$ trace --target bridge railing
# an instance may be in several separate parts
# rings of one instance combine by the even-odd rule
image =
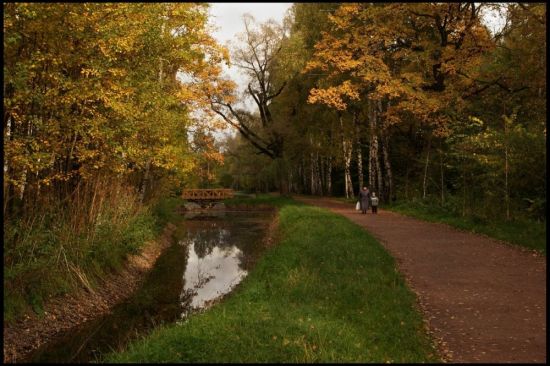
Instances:
[[[234,197],[234,191],[231,189],[184,189],[182,193],[182,198],[188,200],[220,200]]]

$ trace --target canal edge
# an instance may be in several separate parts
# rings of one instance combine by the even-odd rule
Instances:
[[[3,351],[3,363],[10,363],[20,362],[45,343],[66,333],[83,323],[108,313],[113,307],[131,296],[153,267],[160,256],[173,242],[173,234],[176,228],[174,224],[168,223],[164,228],[160,236],[153,240],[145,243],[139,254],[129,255],[120,271],[109,275],[102,281],[100,286],[91,291],[82,285],[74,292],[63,296],[50,299],[44,304],[44,315],[40,317],[34,313],[9,325],[4,324],[3,335],[4,340]]]

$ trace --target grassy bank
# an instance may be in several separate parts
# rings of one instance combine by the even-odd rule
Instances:
[[[84,210],[76,205],[60,206],[52,205],[37,213],[32,219],[8,221],[4,223],[4,321],[10,322],[32,311],[42,316],[44,302],[49,298],[69,293],[81,286],[95,287],[106,273],[120,269],[128,253],[137,253],[143,244],[157,236],[168,221],[175,221],[174,208],[182,201],[176,198],[161,199],[154,207],[145,207],[138,203],[133,192],[120,189],[117,194],[105,198],[103,204]]]
[[[254,195],[254,197],[250,197],[246,196],[242,197],[237,196],[234,198],[224,200],[225,205],[257,205],[255,206],[267,205],[275,207],[280,208],[286,205],[298,204],[287,196],[281,196],[278,194],[260,194],[258,195]]]
[[[518,219],[508,222],[496,220],[491,220],[475,216],[467,216],[463,217],[456,213],[440,206],[427,204],[420,201],[415,202],[401,202],[388,206],[381,207],[386,209],[427,221],[444,223],[460,229],[482,234],[526,248],[535,250],[546,255],[546,225],[543,223],[525,219],[522,220]]]
[[[482,234],[509,243],[529,249],[535,250],[540,253],[546,255],[546,223],[527,219],[517,219],[507,222],[500,220],[484,218],[480,216],[462,216],[452,206],[442,207],[437,204],[431,204],[421,200],[411,201],[412,202],[402,201],[389,205],[380,205],[380,209],[385,209],[423,220],[433,222],[444,223],[459,229]],[[336,199],[353,205],[357,200],[353,198],[348,199],[341,197]]]
[[[269,203],[279,207],[279,243],[268,251],[249,275],[227,299],[205,312],[194,315],[184,323],[159,328],[146,338],[130,345],[126,352],[106,356],[108,362],[387,362],[422,362],[437,361],[430,342],[424,331],[420,315],[414,308],[415,299],[396,270],[394,261],[374,238],[362,229],[344,218],[321,209],[295,203],[284,197],[262,196],[248,203]]]

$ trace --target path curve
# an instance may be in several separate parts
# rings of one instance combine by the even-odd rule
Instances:
[[[426,321],[435,338],[439,340],[443,356],[451,362],[539,362],[546,363],[546,258],[533,252],[514,247],[483,236],[457,230],[447,225],[422,221],[380,209],[377,215],[369,213],[364,215],[354,210],[353,205],[328,198],[319,198],[296,196],[297,200],[331,210],[348,218],[366,229],[381,242],[396,260],[399,269],[406,279],[410,288],[416,293]]]

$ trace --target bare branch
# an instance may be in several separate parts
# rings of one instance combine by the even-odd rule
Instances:
[[[503,76],[499,76],[497,79],[490,81],[486,81],[474,78],[473,78],[462,72],[457,73],[461,75],[481,84],[486,84],[481,87],[467,94],[462,96],[463,99],[467,99],[473,96],[477,95],[491,87],[496,85],[503,90],[509,93],[516,93],[530,88],[528,86],[524,86],[514,89],[504,84],[501,80]]]
[[[243,123],[242,119],[237,115],[233,109],[230,104],[222,104],[230,109],[232,115],[237,119],[239,123],[236,123],[230,118],[221,111],[214,106],[214,103],[211,103],[212,110],[219,115],[228,123],[237,129],[241,134],[244,137],[255,147],[259,150],[259,152],[268,156],[273,159],[277,158],[276,157],[275,153],[269,149],[272,144],[267,143],[257,135],[249,128]]]
[[[266,98],[266,101],[268,101],[278,96],[283,90],[286,85],[286,81],[284,81],[282,86],[281,86],[277,92],[271,95]]]

